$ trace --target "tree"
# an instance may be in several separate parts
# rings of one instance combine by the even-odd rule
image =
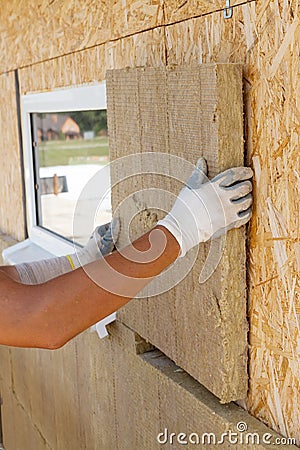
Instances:
[[[85,131],[94,131],[96,135],[100,130],[107,130],[107,114],[106,110],[91,110],[89,111],[80,111],[72,112],[69,114],[72,119],[76,121],[80,128],[81,134]]]

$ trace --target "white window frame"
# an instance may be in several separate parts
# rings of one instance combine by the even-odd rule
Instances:
[[[62,255],[74,250],[74,244],[59,236],[37,225],[36,220],[36,210],[34,184],[33,161],[31,126],[31,113],[48,113],[74,111],[97,110],[107,108],[106,97],[106,83],[101,83],[96,85],[92,85],[56,90],[51,92],[23,95],[21,98],[21,108],[23,139],[24,162],[27,215],[27,222],[29,239],[35,244],[56,255]]]
[[[54,256],[61,256],[69,253],[74,252],[74,243],[52,232],[37,225],[36,203],[34,185],[34,174],[32,145],[31,116],[32,113],[48,113],[74,111],[99,110],[107,109],[106,94],[106,83],[103,82],[95,84],[64,88],[42,93],[31,93],[21,96],[21,118],[23,145],[24,169],[24,173],[27,219],[28,239],[4,250],[3,255],[4,261],[10,264],[16,264],[25,261],[30,261],[37,260]],[[96,328],[98,333],[102,337],[107,334],[104,325],[116,319],[114,314],[98,323]]]
[[[68,253],[74,250],[74,244],[63,237],[55,234],[49,230],[43,228],[37,225],[36,202],[34,184],[34,176],[31,123],[31,113],[48,113],[74,111],[79,111],[105,109],[107,108],[106,95],[106,82],[102,83],[59,89],[48,92],[27,94],[21,97],[21,118],[23,145],[24,171],[25,190],[27,221],[27,228],[29,239],[25,241],[26,245],[30,247],[26,253],[27,260],[36,259],[50,255],[60,256]],[[8,248],[4,255],[7,261],[11,263],[21,262],[7,258],[10,253]],[[24,247],[25,243],[21,243]]]

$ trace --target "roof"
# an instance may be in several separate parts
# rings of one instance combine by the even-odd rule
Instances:
[[[58,133],[60,132],[65,122],[69,117],[68,115],[56,114],[46,114],[45,117],[41,118],[42,117],[36,117],[36,124],[37,128],[43,130],[41,131],[46,131],[50,130],[54,131]]]

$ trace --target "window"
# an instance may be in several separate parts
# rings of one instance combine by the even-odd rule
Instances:
[[[24,162],[28,239],[5,251],[4,257],[8,263],[17,263],[25,260],[29,261],[57,255],[63,255],[75,250],[72,240],[72,215],[78,194],[83,186],[93,174],[104,164],[108,162],[108,151],[106,117],[106,86],[104,82],[99,84],[55,90],[50,92],[23,95],[21,99],[21,112],[24,158]],[[108,195],[105,210],[99,210],[99,224],[110,221],[110,199]],[[88,230],[85,236],[76,236],[75,240],[78,245],[84,244],[93,230]],[[75,173],[79,174],[74,183]]]
[[[109,162],[109,154],[107,128],[107,115],[106,110],[92,110],[88,111],[79,111],[44,113],[31,113],[31,125],[33,142],[32,150],[33,154],[36,219],[37,225],[64,237],[84,245],[88,240],[91,230],[84,230],[87,234],[73,237],[73,216],[77,200],[84,187],[89,180],[101,167]],[[95,219],[95,224],[102,224],[111,221],[111,208],[109,186],[105,186],[107,193],[106,197],[100,206]]]

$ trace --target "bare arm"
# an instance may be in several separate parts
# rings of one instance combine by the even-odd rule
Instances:
[[[0,275],[1,277],[1,272],[6,275],[7,275],[12,279],[16,281],[20,281],[19,275],[17,271],[14,266],[0,266]]]
[[[252,172],[250,168],[239,167],[226,170],[208,182],[206,175],[206,164],[204,159],[200,158],[194,171],[186,185],[180,192],[170,213],[150,232],[146,234],[124,249],[122,253],[114,252],[106,257],[67,274],[35,286],[24,285],[16,281],[16,274],[12,268],[6,268],[0,275],[0,344],[24,347],[39,347],[53,349],[60,347],[72,338],[96,322],[122,307],[140,291],[156,276],[172,263],[179,256],[184,256],[186,252],[199,243],[220,235],[233,228],[239,227],[248,222],[251,216],[252,192],[251,176]],[[138,254],[133,255],[134,248],[139,250]]]
[[[114,252],[103,259],[87,265],[88,276],[82,268],[37,286],[29,286],[18,283],[15,271],[9,266],[0,272],[0,344],[23,347],[35,347],[52,349],[59,348],[75,336],[90,326],[123,306],[150,282],[157,275],[167,267],[177,258],[180,249],[177,240],[166,228],[158,226],[150,232],[144,235],[133,243],[134,248],[140,251],[139,262],[131,261],[132,247],[128,246],[122,253]],[[151,247],[152,252],[160,256],[149,258],[147,251]],[[162,243],[162,239],[166,242],[165,249]],[[148,239],[151,232],[151,246]],[[110,285],[113,292],[108,289]],[[97,280],[97,285],[92,279]],[[111,268],[115,269],[112,274]]]

